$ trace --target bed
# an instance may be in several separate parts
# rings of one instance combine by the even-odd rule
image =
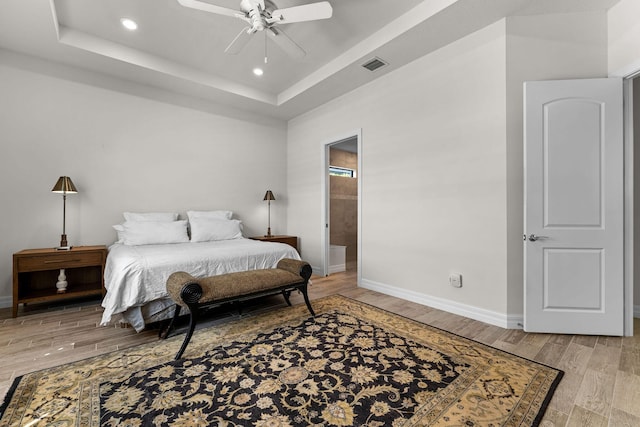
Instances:
[[[104,309],[101,326],[118,321],[129,324],[139,333],[150,323],[168,319],[173,315],[174,303],[166,291],[166,281],[170,274],[177,271],[184,271],[196,277],[202,277],[255,269],[274,268],[282,258],[300,259],[298,252],[287,244],[247,239],[238,234],[237,228],[227,220],[212,227],[213,220],[207,219],[207,228],[199,227],[197,220],[191,223],[191,239],[183,237],[187,226],[176,221],[161,223],[155,222],[134,222],[125,214],[126,223],[113,227],[118,231],[119,241],[109,247],[104,276],[106,293],[102,303]],[[220,224],[224,224],[224,233],[233,228],[233,238],[211,239],[211,234],[205,236],[204,231],[213,231],[219,238],[222,229]],[[167,244],[163,240],[172,234],[171,229],[178,230]]]
[[[128,323],[138,332],[144,329],[146,324],[170,318],[173,314],[174,303],[168,296],[166,289],[166,281],[169,275],[176,271],[184,271],[196,277],[211,276],[233,272],[275,267],[282,258],[301,259],[294,247],[282,243],[264,242],[243,238],[239,239],[205,242],[132,246],[120,244],[115,244],[110,247],[105,268],[105,285],[107,293],[102,303],[104,310],[101,324],[105,325],[111,322],[116,315],[121,315],[121,321]]]

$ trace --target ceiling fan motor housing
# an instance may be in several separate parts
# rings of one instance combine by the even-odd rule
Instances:
[[[267,21],[267,19],[271,18],[271,13],[278,8],[274,3],[269,0],[241,0],[241,10],[244,11],[251,26],[249,32],[254,33],[258,31],[262,31],[270,26]]]

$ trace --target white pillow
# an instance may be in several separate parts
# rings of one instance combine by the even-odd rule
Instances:
[[[122,224],[119,224],[111,226],[116,230],[117,236],[116,244],[117,243],[123,243],[124,239],[125,232],[124,227]]]
[[[170,244],[175,243],[183,243],[189,241],[187,230],[187,220],[169,221],[139,221],[135,222],[129,221],[121,224],[123,231],[119,233],[122,239],[122,243],[126,245]],[[118,231],[117,225],[113,227]]]
[[[124,212],[123,215],[126,221],[166,221],[164,222],[172,221],[176,221],[178,218],[178,213],[166,212],[156,212],[142,213]]]
[[[187,211],[187,215],[190,222],[194,219],[209,219],[230,220],[234,212],[225,210],[217,210],[215,211]]]
[[[191,234],[191,242],[197,242],[214,241],[223,240],[238,239],[243,237],[242,232],[242,222],[238,220],[226,220],[210,218],[195,218],[190,222]]]

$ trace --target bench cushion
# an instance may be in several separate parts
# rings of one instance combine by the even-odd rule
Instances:
[[[298,284],[303,280],[299,273],[302,266],[307,263],[297,260],[283,259],[278,264],[277,268],[245,271],[201,278],[196,278],[185,272],[175,272],[167,279],[167,291],[175,302],[184,307],[188,306],[181,298],[181,290],[187,283],[199,283],[203,293],[197,302],[200,304],[253,294],[284,286]]]

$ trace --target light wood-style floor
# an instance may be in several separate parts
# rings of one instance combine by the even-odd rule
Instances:
[[[635,324],[636,336],[623,338],[613,337],[530,334],[517,330],[507,330],[357,287],[355,272],[336,273],[326,278],[314,277],[310,292],[311,299],[338,293],[493,346],[564,370],[565,374],[542,422],[542,426],[640,426],[640,321]],[[66,306],[43,309],[31,308],[15,319],[11,318],[10,309],[0,309],[0,397],[4,396],[16,376],[39,369],[63,364],[127,347],[158,340],[156,329],[137,333],[129,328],[115,327],[97,327],[102,311],[98,300]],[[266,302],[284,306],[279,296]],[[302,303],[302,298],[295,294],[292,298],[294,303]],[[232,319],[236,314],[228,314]]]

